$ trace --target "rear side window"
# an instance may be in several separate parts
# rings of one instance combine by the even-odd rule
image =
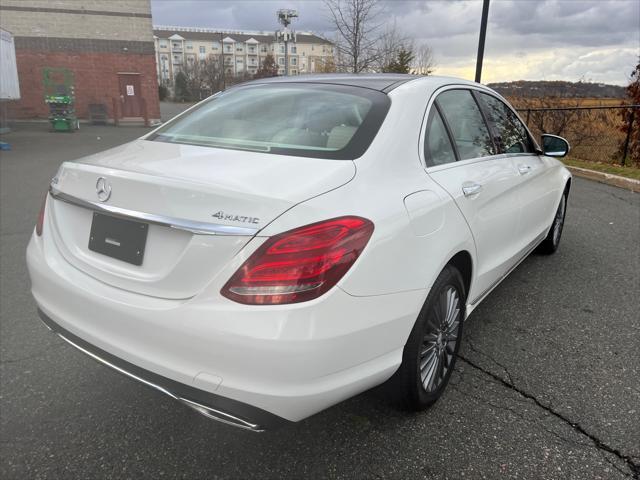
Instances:
[[[445,125],[437,109],[434,104],[431,109],[428,120],[427,127],[427,132],[425,136],[425,154],[427,166],[436,166],[456,161],[455,153],[449,137],[447,133]]]
[[[449,126],[461,161],[469,159],[492,155],[496,154],[490,134],[481,112],[470,91],[466,90],[449,90],[439,95],[436,100],[443,115],[446,119]]]
[[[530,153],[534,151],[532,147],[530,139],[524,126],[515,114],[504,102],[488,94],[481,93],[479,97],[494,135],[494,140],[500,151],[507,153]]]
[[[363,154],[375,136],[388,110],[390,101],[384,93],[364,88],[306,83],[284,83],[271,85],[255,85],[233,88],[204,102],[190,112],[158,130],[149,140],[288,155],[334,159],[354,159]]]

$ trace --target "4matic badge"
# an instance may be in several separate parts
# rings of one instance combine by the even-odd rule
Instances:
[[[226,213],[222,211],[219,211],[212,215],[212,217],[227,221],[244,223],[255,224],[259,224],[259,218]]]

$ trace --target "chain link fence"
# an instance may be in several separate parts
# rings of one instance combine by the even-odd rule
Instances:
[[[582,160],[625,165],[632,164],[640,168],[640,159],[631,159],[629,153],[629,144],[633,131],[640,127],[640,105],[628,105],[624,106],[591,106],[536,108],[518,108],[521,117],[527,124],[533,135],[539,140],[541,133],[547,133],[561,136],[567,139],[572,147],[570,156]]]

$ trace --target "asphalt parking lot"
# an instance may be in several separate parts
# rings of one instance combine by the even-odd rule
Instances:
[[[131,381],[75,351],[41,325],[30,294],[24,254],[46,188],[59,163],[120,144],[146,132],[143,128],[85,127],[73,134],[48,133],[45,123],[19,127],[5,138],[14,150],[0,153],[0,477],[4,479],[131,478],[472,478],[619,479],[640,475],[640,195],[581,179],[574,179],[562,244],[554,257],[531,255],[473,314],[467,324],[460,358],[446,394],[431,410],[416,415],[396,411],[376,391],[364,393],[299,423],[277,431],[257,435],[212,422],[165,397]]]

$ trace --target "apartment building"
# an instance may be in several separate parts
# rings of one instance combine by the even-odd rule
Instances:
[[[22,98],[9,104],[11,118],[47,118],[50,109],[43,99],[48,87],[71,89],[75,98],[75,111],[80,118],[88,118],[91,104],[103,104],[110,118],[141,118],[146,115],[150,120],[160,119],[150,0],[51,0],[0,0],[0,26],[14,35],[18,75]]]
[[[169,85],[173,84],[174,75],[188,62],[199,61],[211,56],[224,64],[225,74],[234,76],[249,74],[255,74],[268,54],[273,56],[278,66],[278,74],[283,75],[285,71],[285,44],[277,41],[274,33],[255,31],[236,31],[199,28],[164,26],[154,26],[154,34],[158,79],[160,83]],[[296,42],[288,42],[289,75],[295,75],[320,71],[334,59],[334,47],[332,43],[309,32],[298,32],[296,36]]]

